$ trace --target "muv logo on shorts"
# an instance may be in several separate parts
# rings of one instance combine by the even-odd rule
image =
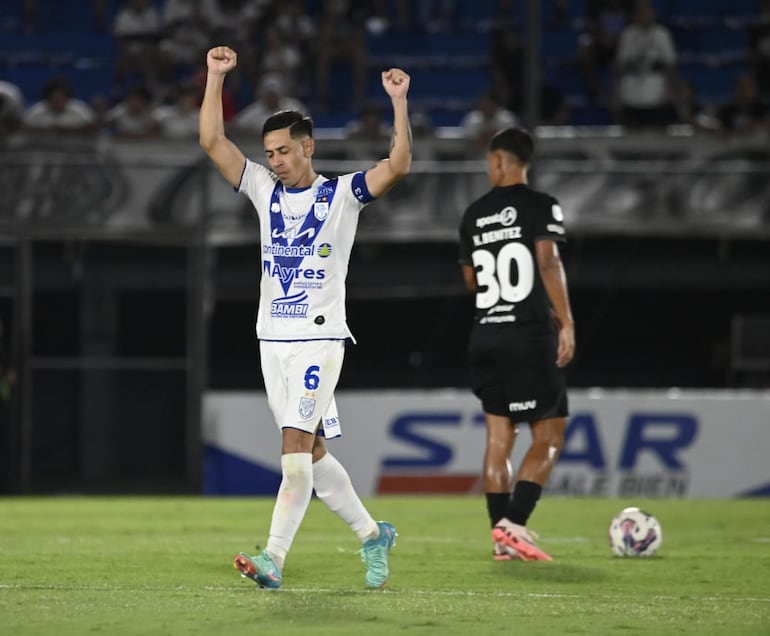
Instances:
[[[509,403],[509,411],[514,412],[519,412],[524,411],[531,410],[535,408],[537,404],[537,400],[528,400],[521,402],[513,402]]]

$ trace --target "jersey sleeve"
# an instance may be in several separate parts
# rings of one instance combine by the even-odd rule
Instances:
[[[552,240],[560,242],[566,241],[566,234],[564,226],[564,217],[562,209],[558,201],[554,198],[549,196],[544,196],[542,202],[534,219],[533,232],[534,241],[543,240]]]
[[[467,210],[459,227],[459,251],[458,262],[463,265],[472,265],[472,255],[473,247],[471,234],[468,228],[468,212]]]
[[[361,172],[354,173],[351,178],[351,190],[355,198],[364,205],[368,204],[377,198],[369,192],[365,177],[365,171],[359,171]]]
[[[345,174],[339,177],[338,194],[342,194],[348,202],[354,205],[359,211],[366,205],[376,199],[369,191],[365,179],[365,171]]]
[[[273,173],[263,166],[247,158],[237,191],[245,195],[251,200],[258,212],[261,212],[260,207],[260,201],[265,198],[260,196],[260,192],[266,189],[272,192],[276,181],[276,177]]]

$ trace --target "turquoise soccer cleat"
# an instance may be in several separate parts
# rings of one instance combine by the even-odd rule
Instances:
[[[382,588],[387,582],[389,575],[388,556],[390,551],[395,545],[398,534],[392,525],[383,521],[377,522],[381,534],[378,538],[367,541],[360,552],[363,561],[367,568],[365,579],[367,588]]]
[[[270,556],[264,551],[257,556],[252,557],[244,553],[240,553],[234,557],[234,567],[240,572],[242,577],[248,578],[254,581],[260,588],[277,589],[281,586],[282,577],[280,571]]]

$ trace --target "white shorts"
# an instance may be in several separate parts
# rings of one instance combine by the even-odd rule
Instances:
[[[341,435],[334,396],[334,392],[340,376],[344,355],[344,340],[316,340],[312,341],[260,341],[261,366],[269,405],[279,429],[293,428],[315,434],[320,424],[327,439]]]

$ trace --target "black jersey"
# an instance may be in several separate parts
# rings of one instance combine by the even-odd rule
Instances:
[[[477,343],[494,343],[499,338],[514,338],[518,335],[551,332],[553,328],[549,299],[539,274],[535,249],[535,242],[545,239],[565,241],[562,210],[555,198],[533,190],[522,183],[513,186],[495,187],[470,205],[464,214],[460,227],[460,263],[474,267],[478,289],[476,293],[476,313],[472,337]]]

